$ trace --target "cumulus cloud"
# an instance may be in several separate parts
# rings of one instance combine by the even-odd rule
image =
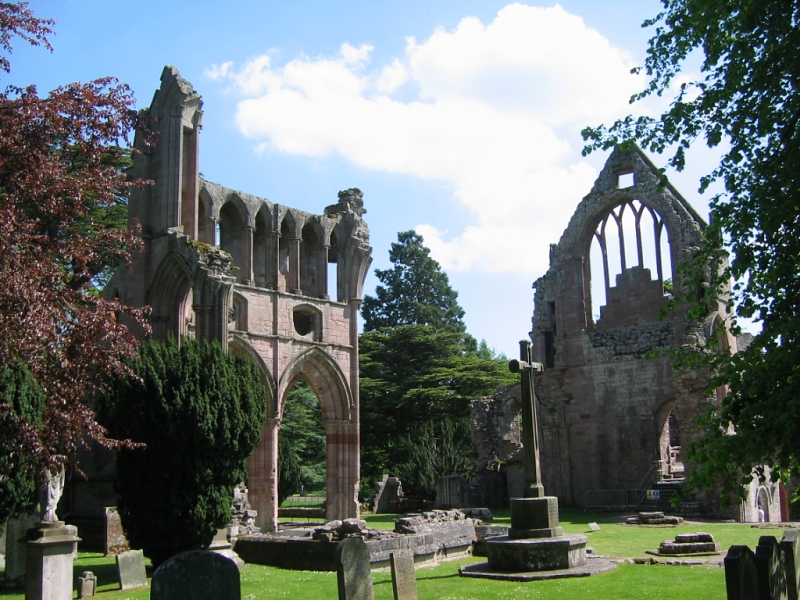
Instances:
[[[463,231],[444,231],[428,223],[417,224],[433,253],[446,269],[496,271],[511,269],[535,276],[546,268],[546,243],[557,240],[578,200],[590,189],[597,172],[579,157],[579,130],[584,124],[604,122],[629,111],[628,99],[643,83],[630,74],[633,59],[562,7],[538,8],[514,3],[502,9],[489,25],[472,17],[464,18],[454,30],[438,29],[424,42],[409,37],[404,53],[385,65],[370,65],[372,46],[343,44],[337,57],[300,57],[276,67],[266,54],[235,70],[229,62],[206,71],[210,78],[228,80],[242,96],[236,117],[240,130],[260,147],[313,158],[337,154],[364,168],[405,174],[449,185],[472,219]],[[519,241],[542,242],[538,259],[524,264],[513,263],[505,257],[519,253]]]

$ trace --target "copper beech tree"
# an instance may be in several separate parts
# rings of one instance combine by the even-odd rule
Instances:
[[[93,285],[93,279],[109,262],[124,261],[138,241],[133,232],[106,229],[96,217],[98,210],[114,206],[131,186],[145,183],[128,181],[118,165],[127,150],[129,135],[140,125],[131,90],[110,77],[86,83],[68,84],[40,97],[35,87],[7,87],[0,95],[0,373],[21,360],[40,387],[46,400],[39,424],[33,423],[8,403],[0,404],[0,438],[4,447],[29,456],[24,462],[36,477],[58,471],[86,438],[108,446],[119,446],[96,421],[91,401],[103,390],[104,381],[130,372],[123,360],[136,354],[137,343],[120,319],[144,324],[144,312],[100,298]],[[53,21],[36,18],[24,3],[0,3],[0,69],[9,73],[12,40],[17,39],[52,50],[48,41]]]

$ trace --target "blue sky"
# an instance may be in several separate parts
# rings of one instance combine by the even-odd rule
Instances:
[[[212,181],[317,214],[334,201],[339,189],[362,188],[373,247],[373,268],[388,268],[388,250],[398,231],[417,228],[447,272],[465,310],[468,331],[510,357],[530,329],[533,281],[547,270],[548,245],[557,242],[579,200],[589,191],[605,156],[580,157],[582,127],[610,121],[631,111],[627,100],[645,81],[629,74],[631,67],[643,64],[649,32],[639,25],[660,10],[658,0],[565,1],[555,4],[512,4],[490,0],[429,1],[194,1],[42,0],[29,2],[38,17],[56,19],[53,54],[16,43],[4,84],[36,84],[42,93],[64,83],[112,75],[131,86],[141,108],[149,104],[165,64],[175,65],[204,98],[204,126],[201,137],[201,172]],[[708,157],[700,151],[688,172],[672,176],[674,183],[703,216],[707,214],[707,200],[696,195],[698,177],[709,169]],[[370,273],[364,292],[371,294],[378,280]],[[635,110],[655,111],[662,107],[652,102]]]

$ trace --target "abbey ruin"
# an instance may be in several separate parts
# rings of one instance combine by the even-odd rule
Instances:
[[[129,225],[140,224],[144,250],[132,257],[131,269],[121,268],[108,285],[104,294],[130,306],[151,306],[152,337],[187,336],[218,341],[230,351],[249,354],[260,367],[269,402],[260,441],[248,464],[249,501],[258,512],[258,526],[268,531],[277,529],[277,471],[278,433],[286,394],[302,378],[319,397],[327,441],[327,519],[358,517],[359,460],[358,345],[357,316],[371,254],[361,192],[355,188],[339,193],[338,202],[326,207],[322,214],[310,214],[204,180],[199,174],[199,134],[203,120],[202,98],[174,67],[167,66],[161,75],[161,85],[146,112],[160,136],[155,146],[146,148],[138,138],[132,176],[152,180],[155,184],[132,192],[129,203]]]

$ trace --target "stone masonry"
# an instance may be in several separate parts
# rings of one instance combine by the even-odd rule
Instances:
[[[257,525],[267,532],[277,527],[277,454],[280,423],[286,394],[300,379],[310,384],[319,399],[327,435],[327,516],[329,520],[358,517],[359,458],[358,347],[357,317],[371,253],[361,191],[354,189],[339,193],[338,202],[325,208],[323,214],[310,214],[204,180],[199,173],[199,135],[203,120],[202,98],[174,67],[167,66],[161,75],[161,86],[146,113],[161,136],[154,147],[146,147],[137,138],[132,176],[152,180],[154,185],[132,191],[129,204],[129,224],[140,223],[144,250],[132,258],[131,269],[120,268],[103,294],[131,306],[152,306],[150,320],[155,338],[188,336],[218,341],[230,351],[250,355],[260,367],[269,402],[260,441],[249,461],[249,500],[258,514]],[[335,265],[335,281],[327,281],[330,264]]]

